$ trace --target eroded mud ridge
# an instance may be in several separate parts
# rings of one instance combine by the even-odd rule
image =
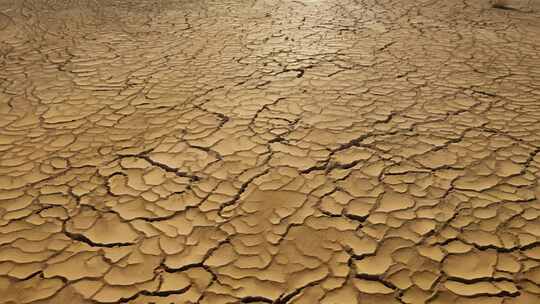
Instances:
[[[527,5],[499,8],[483,0],[390,1],[304,0],[291,1],[83,0],[0,0],[0,303],[325,303],[540,304],[540,11]]]

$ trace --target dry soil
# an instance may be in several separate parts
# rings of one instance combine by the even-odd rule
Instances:
[[[533,1],[492,5],[488,0],[281,0],[0,0],[0,303],[158,303],[393,304],[540,304],[540,11]]]

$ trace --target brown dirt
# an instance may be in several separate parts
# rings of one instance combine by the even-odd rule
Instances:
[[[403,1],[381,0],[214,1],[159,0],[0,0],[0,303],[287,303],[540,304],[540,22],[537,2],[505,1],[505,10],[486,0]]]

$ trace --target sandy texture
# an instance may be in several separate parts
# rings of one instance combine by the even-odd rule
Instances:
[[[0,303],[158,303],[393,304],[540,304],[540,19],[539,3],[532,1],[505,1],[463,0],[398,1],[384,0],[298,0],[294,1],[244,0],[0,0]]]

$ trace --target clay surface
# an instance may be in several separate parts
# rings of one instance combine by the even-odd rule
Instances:
[[[385,0],[0,0],[0,303],[158,303],[393,304],[540,304],[540,9],[538,1],[443,0],[414,1]]]

